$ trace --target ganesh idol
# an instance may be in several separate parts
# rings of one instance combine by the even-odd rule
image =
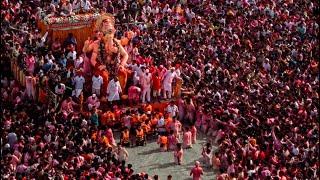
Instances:
[[[119,40],[114,37],[115,33],[115,21],[114,17],[110,14],[104,13],[100,17],[96,22],[94,31],[95,33],[95,37],[93,40],[89,37],[84,43],[83,52],[87,54],[88,58],[90,59],[90,63],[93,68],[93,72],[98,74],[102,76],[103,80],[102,93],[105,93],[108,85],[109,77],[113,77],[118,76],[119,81],[122,89],[124,89],[127,81],[126,67],[128,58],[128,54],[124,48],[121,44]]]

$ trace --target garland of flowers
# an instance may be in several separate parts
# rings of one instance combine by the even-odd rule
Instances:
[[[66,17],[50,17],[46,16],[43,20],[46,25],[57,24],[75,23],[80,22],[92,21],[97,19],[100,15],[99,13],[95,13],[93,14],[87,14],[77,15]]]

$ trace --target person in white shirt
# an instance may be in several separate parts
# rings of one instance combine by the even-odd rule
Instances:
[[[81,5],[82,11],[87,12],[91,10],[93,8],[89,0],[82,0],[81,3]]]
[[[138,71],[133,71],[133,83],[136,87],[138,85],[140,78],[138,74]]]
[[[55,87],[55,93],[59,95],[63,95],[65,91],[66,88],[65,85],[66,84],[60,83]]]
[[[166,133],[165,121],[163,116],[161,116],[157,122],[157,126],[156,126],[158,130],[159,135],[165,135]]]
[[[100,103],[99,99],[98,99],[96,94],[92,94],[92,96],[89,96],[87,100],[88,106],[88,108],[90,111],[94,108],[92,107],[98,108],[100,107]]]
[[[92,78],[92,93],[98,95],[96,96],[100,96],[100,92],[102,84],[103,84],[103,80],[102,75],[101,77],[97,71],[94,76]]]
[[[79,56],[81,57],[76,58],[75,62],[74,60],[74,65],[75,69],[77,69],[81,68],[84,60],[83,61],[83,57]]]
[[[177,75],[175,71],[175,68],[172,67],[169,72],[168,70],[164,76],[163,85],[164,95],[164,99],[167,99],[167,97],[170,99],[172,95],[172,85],[173,79],[177,77]]]
[[[118,145],[116,151],[115,151],[117,159],[120,161],[118,162],[126,161],[128,160],[129,154],[127,150],[126,151],[125,147],[122,146],[121,143],[116,144]]]
[[[47,55],[46,54],[45,58],[48,62],[52,64],[55,60],[54,56],[52,55],[52,51],[49,51]]]
[[[174,104],[174,101],[171,101],[169,105],[167,106],[165,110],[170,116],[174,118],[175,117],[176,117],[179,111],[178,108],[178,106]]]
[[[120,87],[120,82],[119,82],[117,77],[115,77],[108,83],[107,92],[107,97],[108,101],[112,103],[114,101],[119,101],[120,99],[120,95],[122,92],[121,85]]]
[[[142,76],[141,81],[141,85],[143,90],[142,91],[142,103],[145,103],[146,97],[147,99],[148,104],[150,102],[151,86],[151,81],[152,77],[151,72],[150,74],[148,68],[145,73]]]
[[[67,55],[67,59],[69,60],[70,59],[74,61],[77,59],[77,53],[75,49],[75,47],[72,43],[70,46],[70,50],[68,54]]]
[[[267,58],[266,59],[263,63],[263,67],[265,71],[270,71],[271,70],[271,66],[269,62],[271,61]]]
[[[73,84],[75,85],[75,89],[73,93],[73,95],[74,95],[78,98],[80,95],[83,89],[83,86],[85,82],[85,78],[82,76],[80,72],[78,72],[76,76],[73,79]]]
[[[80,11],[81,3],[82,5],[82,0],[74,0],[72,4],[73,12],[75,12],[76,13]]]
[[[60,15],[63,16],[69,16],[74,15],[72,4],[71,5],[70,0],[66,0],[65,3],[62,4],[60,10],[61,8],[61,12]]]

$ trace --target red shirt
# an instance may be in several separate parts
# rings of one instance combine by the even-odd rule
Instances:
[[[161,89],[161,78],[162,77],[158,76],[153,75],[152,77],[153,87],[154,90],[158,90]]]

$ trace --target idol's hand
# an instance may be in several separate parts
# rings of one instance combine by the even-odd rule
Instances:
[[[89,36],[88,38],[85,42],[83,48],[83,52],[87,53],[88,52],[92,50],[91,48],[90,50],[90,46],[92,43],[92,41]]]
[[[89,36],[88,39],[85,41],[84,46],[88,46],[93,42]]]

